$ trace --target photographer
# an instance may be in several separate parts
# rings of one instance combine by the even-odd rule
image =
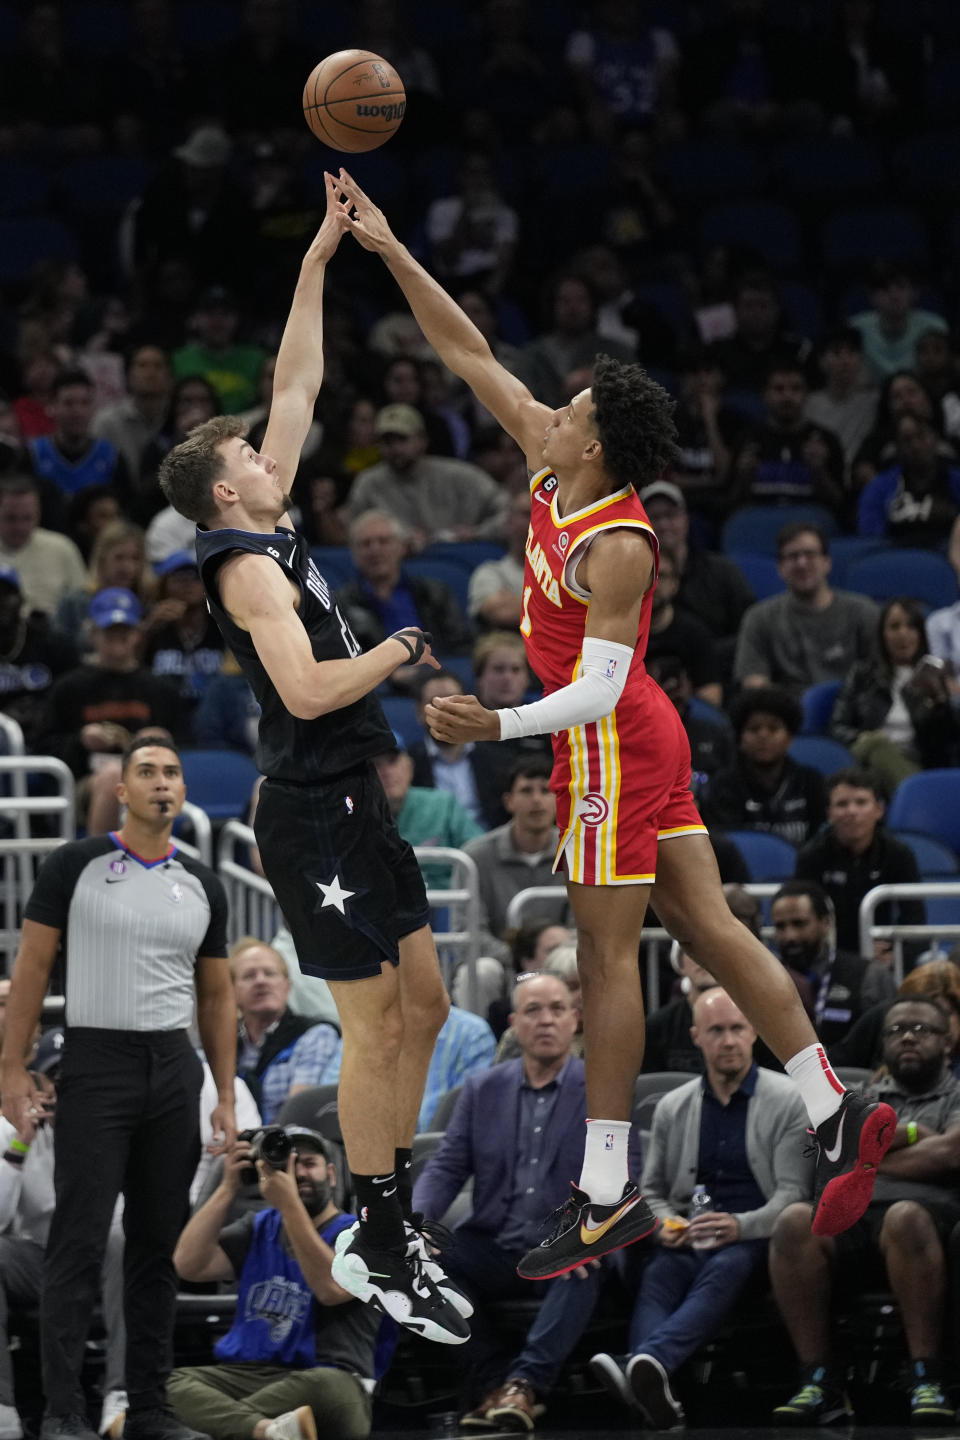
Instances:
[[[316,1440],[318,1425],[326,1440],[357,1440],[370,1432],[372,1388],[380,1313],[354,1299],[330,1278],[335,1238],[355,1223],[355,1217],[339,1211],[331,1198],[336,1176],[328,1145],[318,1133],[298,1126],[272,1127],[236,1141],[225,1158],[221,1184],[183,1229],[173,1259],[180,1277],[194,1283],[238,1280],[239,1293],[233,1327],[214,1349],[219,1364],[177,1369],[168,1381],[168,1398],[180,1419],[217,1440],[251,1437],[255,1440]],[[268,1208],[229,1225],[225,1222],[253,1159],[260,1192]]]

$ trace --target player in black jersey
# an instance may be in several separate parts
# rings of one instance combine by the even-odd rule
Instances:
[[[430,1056],[449,1007],[437,960],[423,881],[413,852],[395,830],[372,759],[394,741],[373,690],[401,664],[434,664],[427,635],[411,627],[363,654],[285,511],[322,377],[322,296],[325,271],[348,221],[337,183],[327,175],[325,220],[305,257],[277,357],[271,411],[260,454],[246,442],[236,419],[218,417],[197,428],[163,460],[159,481],[170,504],[198,524],[197,557],[210,608],[262,707],[257,760],[264,774],[255,827],[263,866],[294,937],[301,968],[330,982],[344,1035],[338,1112],[357,1193],[358,1225],[339,1239],[333,1277],[351,1295],[377,1302],[399,1322],[431,1339],[458,1344],[468,1338],[469,1301],[449,1286],[411,1222],[410,1152]]]

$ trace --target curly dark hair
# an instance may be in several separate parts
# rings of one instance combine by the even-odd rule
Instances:
[[[803,717],[800,702],[788,691],[781,686],[770,685],[744,689],[730,707],[730,718],[735,734],[739,740],[749,720],[756,714],[768,714],[780,719],[791,736],[799,734]]]
[[[641,365],[621,362],[600,353],[596,358],[591,394],[593,405],[592,417],[602,446],[606,471],[618,485],[632,484],[637,491],[661,477],[666,467],[677,458],[676,428],[673,418],[675,403],[664,388],[650,377]]]

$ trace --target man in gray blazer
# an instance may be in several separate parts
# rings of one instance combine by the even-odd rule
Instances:
[[[691,1034],[704,1059],[705,1074],[664,1095],[656,1107],[642,1178],[643,1193],[660,1222],[655,1236],[660,1245],[642,1273],[630,1323],[629,1352],[623,1364],[605,1352],[592,1357],[592,1368],[609,1390],[656,1429],[672,1429],[684,1423],[684,1412],[670,1385],[679,1366],[709,1340],[752,1278],[765,1268],[768,1241],[778,1215],[790,1204],[810,1198],[812,1190],[812,1161],[804,1155],[807,1115],[795,1086],[783,1075],[757,1066],[752,1056],[756,1033],[727,993],[718,986],[699,993],[694,1003]],[[707,1204],[693,1205],[695,1187],[707,1194]]]

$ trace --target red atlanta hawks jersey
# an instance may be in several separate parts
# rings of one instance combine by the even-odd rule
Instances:
[[[526,546],[522,618],[520,628],[524,636],[529,662],[547,694],[568,684],[578,675],[590,594],[576,583],[576,567],[597,535],[611,528],[635,528],[647,534],[654,553],[655,575],[660,563],[658,542],[635,489],[628,485],[585,509],[560,517],[556,506],[557,478],[549,468],[531,477],[531,517]],[[618,710],[646,677],[644,659],[650,628],[653,584],[643,599],[633,660]]]

